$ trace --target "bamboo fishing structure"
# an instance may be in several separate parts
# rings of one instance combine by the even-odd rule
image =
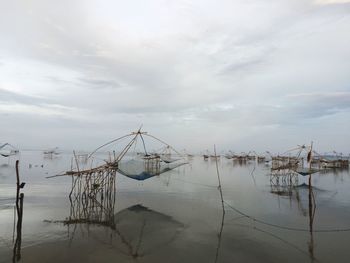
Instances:
[[[108,173],[114,175],[116,171],[118,171],[120,161],[121,161],[131,148],[131,147],[135,145],[138,138],[140,138],[142,142],[144,150],[144,153],[138,153],[144,161],[144,166],[146,171],[151,171],[156,173],[160,172],[159,166],[161,161],[162,161],[161,154],[155,153],[150,154],[147,150],[145,145],[144,136],[148,136],[165,145],[167,150],[166,156],[170,155],[169,151],[171,150],[177,154],[180,158],[184,157],[170,145],[154,136],[142,131],[141,132],[141,127],[137,132],[133,132],[108,142],[102,145],[96,149],[86,157],[84,155],[84,161],[86,164],[89,159],[92,163],[92,156],[99,150],[106,146],[125,138],[131,137],[131,139],[118,155],[113,150],[113,156],[109,154],[109,159],[104,161],[105,163],[92,168],[84,169],[79,168],[78,156],[74,152],[75,165],[76,165],[75,169],[71,168],[71,170],[59,175],[51,176],[51,177],[68,175],[69,176],[81,176],[90,177],[93,175],[101,176],[99,175]]]
[[[272,157],[272,163],[271,170],[274,171],[289,169],[295,169],[298,167],[301,160],[297,157],[287,156],[274,156],[276,157]]]
[[[103,225],[107,226],[114,227],[114,210],[116,190],[116,170],[113,168],[97,169],[93,172],[77,176],[72,176],[72,186],[69,198],[71,206],[70,211],[70,216],[65,220],[64,224],[73,224],[82,223]]]
[[[285,170],[275,170],[270,173],[270,188],[271,188],[270,192],[281,196],[291,196],[292,194],[293,189],[298,185],[298,175],[295,173],[291,171]]]
[[[349,169],[349,159],[341,156],[322,155],[316,152],[313,148],[313,144],[313,143],[309,146],[302,145],[288,151],[281,155],[271,156],[272,162],[271,171],[288,170],[294,171],[303,175],[307,175],[310,174],[327,169]],[[296,155],[290,154],[294,151],[298,151]],[[306,151],[306,155],[301,154]]]
[[[253,161],[259,163],[261,163],[265,161],[266,157],[258,154],[254,151],[250,151],[247,153],[242,152],[241,154],[235,154],[231,151],[224,156],[228,159],[232,159],[234,163],[239,163],[237,164],[243,165]]]
[[[15,147],[12,145],[8,143],[5,143],[1,144],[0,142],[0,156],[5,157],[9,157],[15,155],[17,155],[19,152],[19,150]]]
[[[161,153],[170,158],[170,150],[181,156],[173,147],[161,140],[145,132],[141,132],[141,127],[137,132],[133,132],[129,134],[110,141],[95,149],[91,154],[83,156],[83,159],[73,151],[75,166],[73,170],[73,159],[71,170],[59,175],[52,176],[50,177],[61,176],[71,176],[72,180],[71,190],[69,195],[69,199],[71,204],[70,214],[64,223],[68,224],[82,223],[108,225],[113,227],[114,222],[113,215],[116,191],[116,178],[118,172],[128,176],[120,170],[120,162],[132,147],[135,146],[137,139],[141,138],[144,153],[138,153],[143,163],[143,170],[142,174],[158,175],[163,172],[171,169],[169,168],[161,170],[161,155],[156,153],[151,154],[147,151],[144,139],[144,135],[150,137],[160,142],[165,146],[165,150]],[[92,156],[99,150],[106,146],[128,137],[132,138],[121,151],[117,156],[114,150],[113,155],[109,154],[109,159],[103,164],[85,169],[81,169],[79,165],[82,159],[85,164],[90,159],[92,167],[93,160]]]

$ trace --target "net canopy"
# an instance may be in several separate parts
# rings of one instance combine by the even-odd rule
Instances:
[[[70,174],[75,173],[79,174],[114,167],[119,173],[135,180],[144,180],[171,170],[187,163],[185,157],[167,143],[148,133],[138,130],[137,132],[133,132],[110,141],[100,146],[87,156],[87,161],[83,165],[78,163],[78,158],[75,158],[75,166]]]

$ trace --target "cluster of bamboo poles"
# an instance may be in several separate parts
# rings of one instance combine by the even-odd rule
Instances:
[[[65,222],[66,224],[83,223],[99,224],[112,226],[114,223],[114,212],[116,189],[116,170],[112,168],[105,169],[101,169],[94,172],[79,174],[81,175],[72,176],[72,186],[69,198],[71,205],[69,218]]]
[[[280,195],[284,195],[286,192],[290,194],[293,188],[298,185],[298,174],[295,173],[291,171],[285,170],[275,170],[270,173],[270,181],[271,193],[274,193]]]

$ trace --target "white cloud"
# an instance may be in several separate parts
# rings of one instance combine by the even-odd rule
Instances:
[[[207,143],[207,139],[231,145],[239,144],[242,148],[246,141],[267,137],[274,133],[284,133],[296,143],[313,128],[317,130],[325,125],[320,121],[331,114],[337,124],[349,112],[343,95],[349,92],[350,45],[349,24],[350,5],[328,5],[331,1],[316,1],[293,0],[267,1],[252,0],[248,1],[182,1],[170,2],[159,0],[149,1],[145,4],[138,1],[62,1],[55,3],[40,0],[31,2],[15,1],[6,2],[0,12],[0,121],[23,120],[23,115],[31,120],[32,130],[54,132],[43,125],[44,121],[64,127],[61,142],[71,132],[75,134],[86,132],[88,126],[91,131],[91,148],[94,140],[101,141],[110,134],[120,135],[133,129],[143,123],[144,127],[178,144],[191,143],[196,136],[194,148],[198,148]],[[11,136],[12,129],[5,129],[2,136]],[[337,144],[344,147],[343,138],[339,135]],[[299,128],[297,136],[289,127]],[[103,127],[98,132],[93,127]],[[189,133],[193,137],[184,140]],[[318,119],[311,124],[310,118]],[[277,148],[280,143],[271,143]],[[305,108],[303,103],[311,106]]]
[[[54,105],[56,104],[50,105],[45,104],[39,105],[32,105],[16,103],[13,104],[0,101],[0,114],[5,113],[29,115],[31,117],[30,115],[38,116],[57,117],[71,119],[81,119],[83,115],[82,114],[78,115],[78,109],[73,108],[60,105]]]
[[[350,1],[348,0],[315,0],[313,1],[317,4],[323,5],[334,4],[349,3],[350,3]]]

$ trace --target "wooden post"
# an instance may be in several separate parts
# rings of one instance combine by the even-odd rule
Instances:
[[[16,192],[16,207],[18,217],[19,215],[19,196],[20,186],[19,171],[19,167],[18,169],[19,164],[19,160],[16,160],[16,187],[17,185]]]
[[[13,250],[13,262],[18,262],[21,258],[21,240],[22,232],[23,212],[23,208],[24,194],[20,193],[20,189],[24,187],[24,186],[23,182],[22,184],[20,183],[19,172],[19,160],[17,160],[16,163],[16,180],[17,178],[16,187],[17,185],[16,194],[16,202],[17,220],[16,235],[16,239]]]
[[[20,203],[19,212],[20,212],[18,217],[17,226],[17,238],[16,245],[17,243],[16,259],[18,262],[21,258],[21,244],[22,230],[23,212],[23,205],[24,195],[22,192],[20,195]]]
[[[221,182],[219,173],[218,164],[217,158],[215,158],[216,165],[217,175],[218,179],[219,187],[218,186],[219,189],[222,205],[223,214],[225,214],[224,201],[222,190]],[[214,144],[214,152],[215,156],[217,156],[216,153],[216,148]]]
[[[219,184],[218,188],[219,188],[222,205],[222,217],[220,229],[218,236],[218,243],[215,258],[215,263],[218,261],[219,256],[219,252],[221,244],[221,240],[224,224],[225,213],[224,200],[223,196],[221,183],[219,171],[218,164],[216,149],[216,147],[214,144],[214,150],[216,167],[218,180]]]

